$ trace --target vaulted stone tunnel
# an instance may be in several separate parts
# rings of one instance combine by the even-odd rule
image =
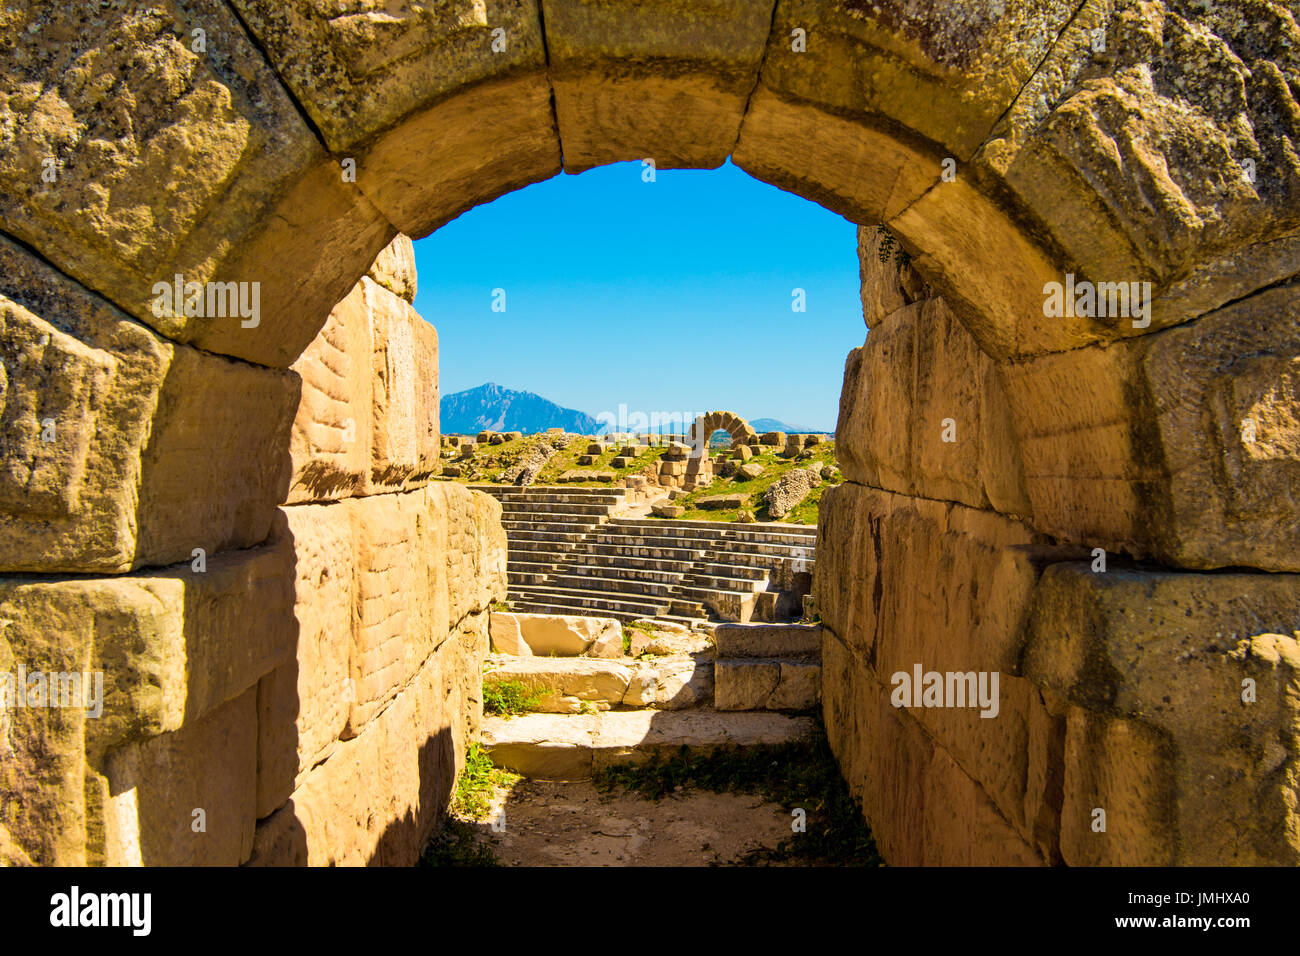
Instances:
[[[653,160],[659,168],[737,166],[860,223],[867,342],[848,359],[838,439],[847,484],[825,496],[815,589],[824,624],[825,718],[834,749],[889,861],[897,863],[1295,863],[1300,480],[1297,149],[1298,9],[1272,0],[1037,0],[1033,2],[458,0],[449,3],[114,0],[93,8],[60,0],[1,11],[0,186],[0,446],[0,670],[104,671],[104,715],[9,709],[0,746],[0,859],[13,863],[409,861],[436,820],[473,720],[483,611],[502,587],[500,525],[490,503],[430,485],[416,409],[383,414],[360,457],[320,436],[311,462],[289,447],[305,384],[290,368],[309,345],[349,354],[346,336],[370,336],[364,389],[371,407],[389,408],[388,350],[437,355],[417,324],[374,320],[403,312],[371,266],[398,233],[421,237],[475,205],[554,174],[622,160]],[[895,702],[895,676],[915,671],[999,673],[999,715]],[[395,638],[385,603],[414,585],[422,578],[428,599],[408,612],[422,643]],[[214,286],[235,297],[256,282],[256,309],[208,315]],[[344,641],[329,631],[329,608],[358,616]],[[336,665],[349,697],[310,682]],[[207,809],[209,839],[192,838],[194,810]],[[335,303],[357,315],[328,328]]]

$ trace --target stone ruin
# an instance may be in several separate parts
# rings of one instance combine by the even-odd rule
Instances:
[[[1300,859],[1297,783],[1300,479],[1296,369],[1300,354],[1300,180],[1295,13],[1284,4],[1243,0],[1004,4],[868,4],[805,0],[614,4],[529,0],[497,7],[489,23],[470,1],[337,18],[317,5],[263,0],[125,1],[85,15],[83,4],[57,0],[14,8],[2,22],[4,163],[0,163],[0,445],[0,668],[104,674],[104,715],[6,708],[0,760],[0,861],[26,863],[409,862],[441,813],[479,709],[475,686],[488,606],[504,589],[497,505],[426,477],[437,454],[432,332],[409,322],[409,270],[361,279],[398,233],[422,237],[477,204],[558,173],[653,156],[659,168],[736,166],[859,223],[866,344],[848,358],[837,441],[846,482],[824,496],[814,589],[822,620],[823,714],[833,750],[891,864],[1296,864]],[[1001,675],[998,715],[929,705],[905,685],[964,675]],[[208,839],[183,837],[193,807],[209,808]],[[205,29],[207,51],[177,41]]]

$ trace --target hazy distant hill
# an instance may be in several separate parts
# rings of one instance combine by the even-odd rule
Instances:
[[[749,419],[750,426],[759,434],[770,432],[784,432],[788,434],[830,434],[834,432],[834,428],[827,429],[805,426],[790,425],[779,420],[770,418]]]
[[[599,428],[597,421],[586,413],[561,407],[533,393],[511,390],[489,383],[478,387],[443,396],[440,403],[441,431],[445,434],[475,434],[481,431],[519,431],[530,434],[560,427],[568,432],[590,435],[596,434]]]

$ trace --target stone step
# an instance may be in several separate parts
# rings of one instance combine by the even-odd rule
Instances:
[[[716,709],[727,711],[804,711],[814,707],[821,701],[821,664],[817,657],[794,658],[783,657],[768,659],[719,659],[715,661]]]
[[[602,503],[570,502],[559,503],[529,498],[503,499],[503,515],[507,518],[537,514],[550,514],[560,512],[570,515],[607,516],[615,506]]]
[[[482,743],[496,765],[530,777],[545,779],[584,779],[602,767],[641,762],[656,753],[673,755],[683,746],[700,755],[720,750],[789,743],[811,739],[813,719],[768,712],[719,712],[709,708],[675,711],[638,710],[574,715],[530,714],[512,718],[485,717],[482,728]]]
[[[585,566],[603,569],[628,569],[635,572],[670,573],[678,577],[697,565],[691,557],[682,559],[643,557],[628,557],[623,555],[595,553],[590,548],[584,547],[574,551],[568,559],[574,563],[579,563]]]
[[[730,578],[741,580],[768,581],[772,570],[768,567],[755,567],[725,562],[705,562],[695,565],[694,573],[704,576],[712,576]]]
[[[722,558],[743,548],[745,552],[783,560],[814,560],[816,551],[809,547],[761,542],[747,542],[742,546],[735,542],[710,540],[688,537],[650,536],[614,530],[608,524],[591,531],[590,541],[596,544],[647,547],[662,550],[683,549],[697,551]]]
[[[551,603],[544,600],[532,598],[523,593],[512,590],[510,594],[511,605],[513,609],[521,612],[543,614],[567,615],[591,613],[590,609],[573,607],[568,605]],[[640,613],[614,610],[602,610],[599,615],[614,618],[625,624],[648,616]],[[661,620],[674,620],[682,624],[689,619],[673,618],[666,614],[648,615]]]
[[[740,593],[751,592],[765,591],[767,583],[766,576],[762,578],[752,577],[735,577],[728,575],[704,574],[691,573],[684,576],[680,583],[684,586],[688,587]]]
[[[490,655],[483,678],[485,684],[517,682],[539,697],[532,704],[537,712],[570,714],[617,709],[680,709],[709,706],[713,700],[713,664],[710,653],[691,656],[681,655],[640,662],[632,659],[604,660],[582,657],[559,657]]]
[[[532,485],[522,489],[516,486],[478,484],[468,486],[473,490],[484,492],[500,499],[527,500],[558,502],[585,502],[607,504],[618,504],[626,500],[627,490],[622,488],[589,488],[564,485]]]
[[[645,558],[657,560],[675,560],[693,563],[705,555],[702,549],[674,548],[659,548],[627,544],[610,544],[595,542],[584,542],[584,549],[592,554],[607,555],[628,558]]]
[[[627,580],[643,580],[652,582],[676,584],[682,580],[682,574],[676,571],[637,567],[632,567],[622,564],[601,564],[590,561],[590,556],[584,555],[557,566],[556,573],[567,576],[571,575],[595,578]]]
[[[755,522],[742,525],[732,522],[725,522],[702,520],[643,518],[620,519],[620,524],[653,528],[689,529],[709,532],[714,531],[741,536],[748,536],[758,534],[777,534],[794,537],[815,539],[817,534],[816,525],[798,525],[775,522]]]
[[[565,571],[560,571],[555,574],[553,582],[556,587],[572,589],[641,596],[645,596],[657,600],[670,600],[678,595],[677,582],[662,582],[633,577],[613,578],[594,575],[572,574]]]
[[[508,583],[510,587],[522,585],[543,585],[551,582],[550,571],[517,571],[507,567],[507,574]]]
[[[584,535],[578,532],[559,532],[535,530],[531,527],[518,530],[508,531],[509,541],[542,541],[566,543],[572,544],[581,541]]]
[[[524,586],[516,589],[523,599],[584,610],[615,611],[626,613],[636,613],[642,616],[655,616],[669,611],[669,603],[643,597],[557,587],[547,585],[543,586]]]
[[[716,652],[719,659],[764,659],[794,657],[821,657],[822,628],[817,625],[777,624],[719,624],[714,632]]]
[[[561,542],[517,542],[508,548],[508,563],[537,563],[554,564],[569,557],[573,552],[573,548]]]
[[[570,515],[563,513],[550,513],[531,516],[524,520],[509,516],[503,517],[502,523],[508,532],[515,530],[557,531],[587,532],[603,523],[604,519],[594,516]]]

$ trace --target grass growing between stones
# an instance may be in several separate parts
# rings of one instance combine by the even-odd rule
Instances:
[[[485,714],[509,717],[531,712],[541,699],[542,694],[533,692],[521,682],[515,681],[497,682],[483,682],[483,708]]]
[[[511,786],[520,779],[519,775],[497,768],[479,744],[471,744],[466,755],[465,767],[458,778],[450,809],[450,814],[443,828],[429,841],[417,865],[421,867],[493,867],[501,865],[490,847],[475,840],[474,822],[483,820],[490,811],[492,798],[496,788]]]
[[[823,729],[819,722],[811,742],[692,755],[685,746],[678,754],[666,759],[656,756],[650,762],[637,766],[617,766],[598,771],[593,780],[598,790],[607,794],[619,788],[656,800],[685,789],[757,794],[792,811],[799,809],[806,811],[806,832],[794,832],[774,848],[759,848],[737,862],[743,865],[785,864],[835,866],[880,866],[884,864],[858,806],[850,794],[832,754]]]
[[[522,778],[518,774],[496,767],[487,753],[479,743],[473,743],[467,751],[465,766],[458,779],[451,807],[452,813],[475,820],[482,820],[489,811],[492,797],[497,786],[511,786]]]

